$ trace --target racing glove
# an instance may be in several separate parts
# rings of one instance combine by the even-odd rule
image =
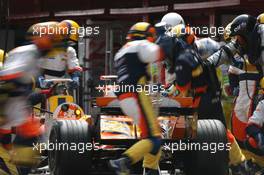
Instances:
[[[40,76],[39,78],[38,76],[39,87],[43,89],[48,88],[52,85],[52,82],[47,80],[42,76]]]
[[[71,81],[69,85],[70,89],[77,89],[79,87],[80,83],[80,72],[75,72],[71,74],[72,83]]]
[[[257,127],[258,126],[251,124],[253,125],[249,125],[246,129],[246,133],[256,141],[258,149],[261,149],[259,150],[264,151],[264,134],[262,132],[261,128]]]
[[[216,67],[223,64],[227,62],[230,62],[232,58],[233,58],[236,53],[242,54],[242,51],[240,47],[236,42],[232,41],[227,44],[221,47],[222,48],[206,59],[210,62],[210,63]]]

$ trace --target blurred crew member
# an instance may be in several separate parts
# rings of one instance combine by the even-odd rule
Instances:
[[[261,24],[261,15],[256,19],[255,17],[246,14],[240,15],[233,20],[230,30],[230,36],[234,36],[238,39],[236,41],[242,48],[240,53],[248,55],[248,61],[258,67],[258,71],[259,71],[262,78],[260,82],[260,88],[263,89],[264,85],[263,85],[264,55],[264,24]],[[246,132],[248,135],[246,145],[249,150],[257,155],[262,156],[264,155],[264,135],[263,128],[264,119],[263,115],[264,103],[263,98],[259,98],[258,101],[259,101],[254,111],[253,115],[249,117]],[[260,163],[264,166],[263,160],[262,162],[256,162]]]
[[[133,117],[134,121],[139,124],[140,130],[142,131],[141,136],[141,140],[123,153],[122,158],[110,161],[110,165],[115,169],[118,174],[122,175],[129,174],[129,166],[143,159],[143,166],[145,169],[146,174],[154,175],[159,174],[159,161],[161,154],[161,143],[160,136],[161,138],[160,128],[157,119],[157,115],[152,105],[151,98],[147,96],[145,91],[139,92],[125,88],[117,94],[121,108],[126,115]],[[135,86],[144,86],[148,83],[149,76],[147,72],[147,67],[149,63],[152,63],[160,60],[160,50],[159,46],[153,43],[156,38],[156,33],[155,28],[148,23],[144,22],[139,22],[132,26],[128,33],[127,38],[128,42],[121,48],[115,56],[115,65],[117,70],[118,80],[117,80],[120,86],[126,87],[126,85]]]
[[[176,89],[180,91],[182,94],[186,94],[190,90],[194,91],[194,107],[198,107],[198,113],[200,118],[212,119],[212,115],[213,116],[218,116],[213,119],[217,119],[221,121],[226,126],[225,118],[222,107],[221,100],[221,93],[220,84],[217,76],[215,67],[209,63],[206,59],[209,56],[219,49],[220,49],[220,45],[214,41],[209,38],[199,39],[201,40],[196,40],[194,35],[190,28],[183,25],[178,25],[172,28],[172,36],[176,36],[176,41],[175,43],[177,46],[175,61],[176,85]],[[231,148],[229,156],[230,158],[230,164],[239,167],[239,172],[235,172],[238,174],[244,173],[240,167],[244,164],[245,158],[240,149],[233,136],[229,130],[227,130],[227,135],[228,139],[231,144]],[[208,108],[203,110],[200,108]]]
[[[64,78],[68,73],[73,81],[70,84],[70,89],[75,89],[79,87],[80,81],[80,77],[82,70],[79,64],[79,61],[77,57],[76,50],[72,46],[78,42],[79,34],[79,25],[75,21],[71,20],[64,20],[60,22],[47,22],[35,24],[29,28],[28,33],[28,37],[29,39],[35,36],[33,32],[34,32],[33,28],[41,28],[41,26],[49,25],[53,30],[54,34],[60,35],[62,42],[58,43],[55,43],[54,47],[42,56],[39,60],[38,66],[41,70],[41,74],[38,78],[37,83],[37,87],[43,88],[43,89],[47,88],[51,85],[49,79]],[[41,102],[44,104],[45,102],[45,95],[38,93],[33,93],[29,95],[29,100],[33,106]],[[45,108],[43,104],[41,108]]]
[[[22,144],[20,145],[15,145],[12,149],[12,155],[9,154],[5,146],[11,143],[11,139],[10,134],[12,133],[22,138],[27,139],[35,138],[41,134],[40,121],[32,117],[28,109],[27,96],[31,93],[35,83],[34,77],[38,76],[39,70],[37,64],[38,60],[42,55],[44,53],[54,46],[52,45],[61,41],[59,36],[45,33],[43,36],[34,37],[32,44],[15,48],[8,53],[8,57],[0,71],[0,103],[1,107],[0,112],[0,161],[0,175],[17,175],[18,173],[15,164],[31,165],[35,165],[38,161],[36,153],[32,148],[32,145],[30,146]]]
[[[42,70],[43,77],[39,78],[40,82],[40,86],[45,85],[45,79],[59,78],[64,77],[67,72],[71,77],[73,81],[71,85],[73,89],[79,86],[79,79],[82,69],[79,64],[79,61],[77,57],[76,50],[70,45],[74,45],[78,42],[79,34],[79,26],[75,21],[71,20],[64,20],[57,24],[57,25],[59,33],[63,36],[63,40],[64,40],[61,45],[58,45],[48,52],[45,56],[40,59],[40,67]]]

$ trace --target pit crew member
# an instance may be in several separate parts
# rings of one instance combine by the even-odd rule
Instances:
[[[237,17],[233,21],[230,30],[231,31],[230,36],[237,36],[237,43],[242,47],[245,54],[249,55],[248,59],[250,63],[260,67],[259,71],[261,72],[261,77],[263,77],[264,64],[263,65],[264,55],[264,24],[259,23],[256,18],[249,15],[244,14]],[[264,139],[264,134],[262,129],[264,120],[263,113],[264,100],[260,100],[253,114],[248,121],[248,125],[246,129],[246,133],[248,134],[249,138],[247,144],[251,150],[260,155],[264,154],[263,144],[264,146],[263,137]],[[263,78],[262,78],[260,82],[260,87],[263,88],[262,86]]]
[[[221,89],[218,80],[214,66],[206,63],[206,57],[213,53],[215,51],[221,47],[216,43],[210,39],[206,38],[201,40],[201,42],[195,41],[198,43],[195,43],[193,33],[187,28],[183,25],[178,25],[173,28],[172,31],[177,39],[177,52],[179,52],[175,60],[176,84],[176,88],[182,93],[186,94],[187,91],[192,90],[194,91],[194,107],[197,107],[201,105],[203,94],[210,92],[211,96],[202,100],[208,104],[208,100],[212,100],[210,107],[214,109],[211,111],[211,115],[215,115],[215,113],[220,113],[221,116],[217,118],[225,124],[225,118],[222,109],[220,93]],[[230,164],[237,166],[244,163],[245,158],[240,149],[238,145],[230,131],[227,131],[229,140],[231,144],[230,159]],[[199,51],[202,53],[203,58],[200,56]],[[209,42],[211,47],[206,47]]]
[[[145,169],[147,174],[155,175],[159,173],[158,167],[161,154],[161,143],[160,136],[161,138],[160,128],[157,119],[157,115],[152,105],[150,97],[146,95],[145,91],[140,92],[132,91],[126,89],[117,93],[121,108],[126,115],[133,117],[135,122],[138,123],[141,130],[142,131],[141,140],[135,144],[125,152],[120,159],[110,161],[110,166],[115,169],[118,174],[122,175],[129,174],[129,166],[143,159],[143,166]],[[139,22],[132,26],[127,35],[127,42],[118,52],[115,56],[115,62],[118,78],[117,82],[121,85],[143,86],[146,85],[149,76],[147,72],[147,65],[160,60],[160,47],[154,43],[156,36],[155,28],[148,23],[144,22]]]
[[[27,97],[30,92],[31,94],[35,81],[34,77],[38,75],[39,71],[37,64],[37,59],[41,57],[43,52],[44,53],[52,48],[53,44],[58,43],[60,40],[57,35],[48,35],[47,33],[41,37],[35,37],[31,44],[29,45],[18,47],[8,53],[9,57],[5,62],[0,72],[0,103],[2,107],[0,111],[1,120],[0,127],[0,168],[0,174],[7,175],[17,175],[18,173],[16,166],[17,164],[36,165],[38,161],[35,157],[37,153],[32,148],[27,145],[15,145],[12,149],[12,154],[8,154],[9,145],[11,142],[10,134],[12,133],[24,138],[29,139],[39,136],[41,134],[40,123],[36,118],[32,118],[28,109]],[[8,144],[8,147],[3,147]]]
[[[71,76],[72,82],[70,82],[70,89],[75,89],[79,87],[80,81],[80,77],[82,70],[79,64],[79,61],[77,57],[76,50],[72,46],[78,42],[79,34],[79,25],[75,21],[71,20],[64,20],[59,23],[57,22],[46,22],[46,24],[51,23],[53,24],[56,32],[62,36],[63,42],[58,44],[51,50],[40,59],[38,64],[41,70],[41,76],[38,77],[37,82],[37,86],[43,89],[47,88],[51,85],[49,79],[64,78],[67,74],[67,73]],[[29,102],[30,100],[33,106],[41,102],[45,103],[45,96],[39,93],[32,93],[29,97]],[[45,25],[45,23],[39,23],[41,24],[36,24],[31,27],[28,31],[29,35],[32,34],[32,27],[37,26]],[[41,107],[44,108],[46,107]]]

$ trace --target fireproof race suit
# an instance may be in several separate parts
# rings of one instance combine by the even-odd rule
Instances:
[[[82,69],[79,64],[79,60],[78,60],[76,52],[74,48],[65,46],[66,47],[60,47],[54,48],[50,51],[43,57],[41,58],[39,62],[39,66],[42,70],[43,78],[42,75],[39,79],[40,86],[41,88],[45,88],[46,82],[45,84],[45,79],[60,78],[64,77],[67,73],[70,75],[73,81],[70,85],[73,88],[77,88],[79,85],[79,81],[80,73]]]
[[[220,44],[210,38],[204,38],[200,39],[196,39],[193,44],[198,53],[203,60],[205,59],[214,53],[220,48]],[[171,57],[175,56],[175,53],[173,53],[174,47],[173,37],[172,37],[165,34],[163,35],[161,35],[157,40],[157,44],[159,44],[167,57]],[[167,60],[172,60],[172,58],[168,58],[170,59],[165,59],[166,66],[165,75],[165,80],[166,84],[165,85],[167,86],[171,84],[175,81],[176,77],[174,71],[169,70],[173,67],[173,61],[169,61]],[[174,87],[170,87],[171,91],[175,90],[175,88]]]
[[[237,41],[231,41],[220,49],[220,50],[209,57],[208,60],[212,64],[216,66],[218,66],[225,63],[230,63],[237,53],[241,54],[245,54],[244,52],[236,42]],[[261,143],[262,138],[257,138],[257,136],[261,136],[261,129],[257,129],[261,127],[262,126],[257,124],[259,124],[262,117],[258,116],[259,110],[261,107],[261,101],[257,106],[256,110],[254,111],[253,116],[248,119],[249,127],[246,128],[246,133],[250,136],[254,138],[254,136],[256,141],[257,139],[258,145],[255,146],[257,147],[261,146],[262,141]],[[264,42],[263,38],[264,38],[262,33],[264,33],[261,25],[258,26],[258,31],[262,37],[262,43],[261,41],[262,45]],[[262,59],[264,55],[264,54],[263,50],[260,55]],[[247,112],[245,110],[245,113],[241,116],[246,116]],[[240,132],[241,138],[243,137],[243,132]],[[244,93],[248,91],[246,91],[242,89],[241,93],[244,92]],[[248,86],[244,86],[245,89]],[[254,83],[253,81],[253,86],[255,86]],[[246,96],[251,96],[250,94]],[[264,64],[261,64],[262,68],[263,67],[262,65]],[[244,107],[244,105],[240,107]],[[250,101],[246,101],[249,102],[250,104]],[[238,118],[233,118],[236,119]],[[259,127],[254,127],[257,126]],[[245,132],[244,135],[245,137]]]
[[[37,83],[37,87],[44,88],[49,88],[49,83],[51,83],[46,80],[57,78],[64,78],[67,73],[71,76],[71,78],[73,81],[69,84],[71,89],[76,89],[79,85],[80,81],[79,79],[82,69],[79,64],[79,61],[77,57],[75,49],[72,47],[56,47],[51,50],[44,56],[40,58],[38,64],[41,70],[41,76],[38,77]],[[29,96],[29,100],[33,106],[41,102],[42,106],[41,108],[45,108],[45,95],[35,92],[34,92]]]
[[[207,89],[207,93],[202,94],[201,99],[198,110],[199,117],[202,118],[210,118],[214,116],[225,124],[226,124],[224,115],[219,96],[221,95],[220,90],[220,83],[219,86],[214,88],[216,89],[214,90],[212,88]],[[210,38],[202,38],[204,39],[199,39],[195,40],[194,45],[195,49],[196,48],[201,59],[204,60],[214,53],[220,48],[220,44]],[[215,70],[210,68],[209,69],[208,76],[212,75],[215,76]],[[213,91],[217,90],[220,93],[216,96],[214,95],[216,95]],[[213,78],[215,79],[216,83],[218,83],[218,81],[217,77]],[[211,106],[209,108],[208,104],[209,105]]]
[[[253,138],[257,142],[255,146],[252,147],[259,149],[259,151],[255,150],[257,154],[264,155],[264,133],[263,129],[264,119],[264,100],[261,100],[258,104],[252,116],[252,117],[249,118],[248,122],[248,126],[246,130],[248,135]],[[264,60],[264,24],[258,24],[256,28],[256,33],[258,37],[259,41],[255,46],[257,49],[256,48],[256,53],[259,53],[258,63],[262,68],[262,78],[260,82],[260,85],[263,90],[263,80]]]
[[[220,46],[220,44],[219,43],[215,41],[210,38],[203,38],[201,39],[196,39],[194,43],[195,47],[196,47],[201,58],[204,60],[214,53],[218,50],[219,50]]]
[[[18,174],[17,170],[13,163],[14,163],[14,158],[17,158],[17,156],[10,156],[6,148],[6,147],[10,148],[9,145],[11,142],[11,132],[24,137],[28,138],[38,136],[40,133],[40,123],[32,117],[27,109],[28,105],[27,103],[26,96],[31,92],[32,88],[32,84],[34,84],[34,77],[38,74],[37,65],[37,58],[39,57],[39,53],[38,48],[34,45],[28,45],[16,48],[9,52],[9,59],[6,60],[3,67],[0,71],[0,103],[1,107],[0,112],[0,174],[7,175],[14,175]],[[19,153],[13,150],[16,155]],[[32,148],[30,150],[32,153]],[[25,155],[23,155],[25,160]]]
[[[238,76],[239,80],[239,93],[235,100],[234,111],[233,109],[232,118],[232,131],[235,137],[242,147],[243,143],[246,139],[246,131],[245,129],[249,120],[249,119],[252,115],[255,108],[254,99],[257,92],[257,88],[259,83],[260,77],[259,71],[258,71],[257,67],[251,64],[247,61],[246,55],[244,55],[244,59],[243,59],[238,55],[237,54],[235,59],[240,59],[242,64],[241,68],[230,66],[229,71],[229,72]]]
[[[190,46],[184,46],[182,51],[176,60],[175,67],[177,87],[180,91],[194,90],[194,107],[201,106],[201,99],[205,93],[210,92],[212,96],[207,99],[207,106],[208,104],[208,99],[212,100],[212,104],[214,104],[209,107],[214,106],[214,109],[210,113],[215,115],[217,111],[219,116],[218,119],[222,121],[225,125],[224,115],[222,109],[220,98],[218,81],[215,70],[215,67],[208,62],[201,59],[198,53]],[[238,145],[230,131],[227,131],[228,140],[231,144],[231,148],[229,158],[230,156],[230,164],[234,165],[238,165],[243,162],[245,158],[241,152]]]
[[[79,62],[75,49],[72,47],[63,48],[65,47],[58,47],[60,48],[55,48],[48,52],[45,56],[40,59],[39,64],[40,68],[43,70],[43,74],[45,79],[60,78],[64,76],[67,72],[71,74],[71,73],[78,72],[82,71],[82,69],[79,65]]]
[[[142,140],[138,142],[123,154],[131,159],[132,163],[135,163],[144,158],[143,165],[144,168],[154,169],[158,169],[158,164],[160,157],[161,153],[160,149],[161,145],[160,136],[161,136],[160,129],[157,119],[157,115],[152,105],[151,98],[147,95],[145,90],[143,90],[147,82],[149,76],[147,72],[147,65],[154,62],[159,60],[160,56],[160,51],[159,46],[146,40],[138,40],[129,42],[122,47],[115,56],[115,64],[117,71],[118,78],[117,81],[120,87],[119,91],[116,92],[119,100],[122,111],[127,115],[133,117],[134,121],[139,124],[139,126],[142,132],[141,137]]]

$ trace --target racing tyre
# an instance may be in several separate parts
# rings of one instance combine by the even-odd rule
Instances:
[[[191,153],[190,151],[185,166],[185,171],[187,175],[226,175],[228,171],[228,160],[229,162],[228,150],[230,149],[230,145],[228,144],[225,126],[218,120],[199,120],[198,122],[197,135],[196,139],[190,142],[196,145],[195,149],[192,145]]]
[[[88,123],[84,121],[80,120],[59,120],[54,122],[51,131],[49,139],[49,143],[50,147],[48,149],[49,167],[52,175],[70,175],[78,173],[79,174],[87,174],[91,168],[92,148],[92,143],[91,134]]]

